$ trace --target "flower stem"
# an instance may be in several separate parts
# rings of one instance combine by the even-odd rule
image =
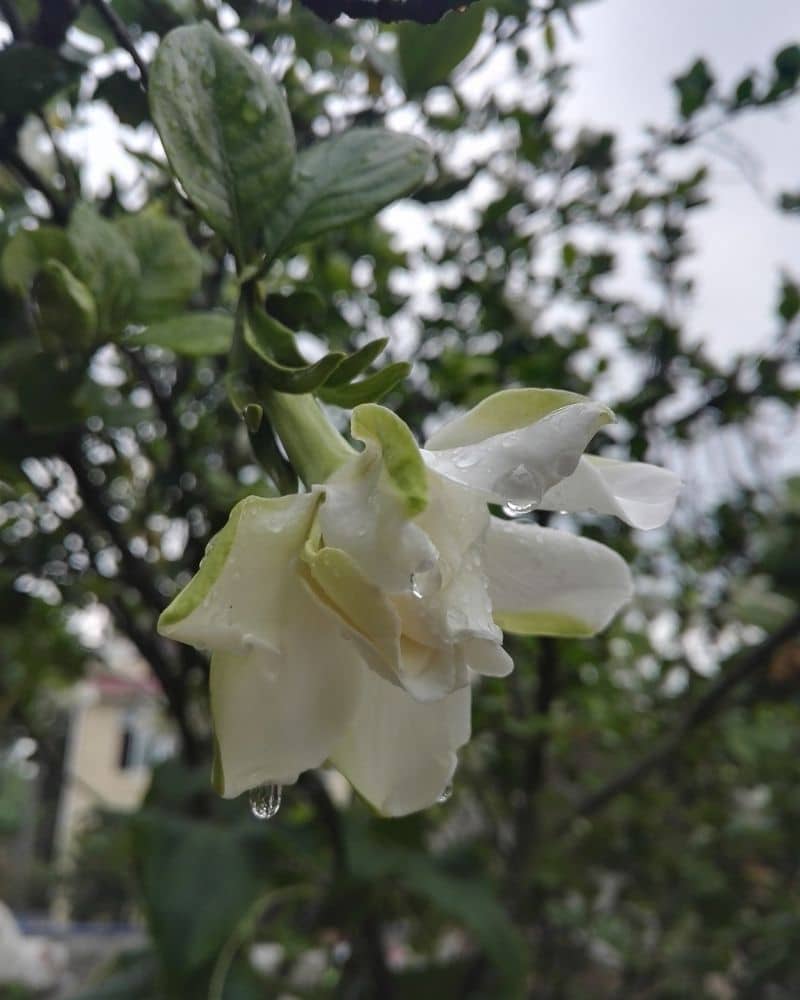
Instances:
[[[270,390],[264,396],[263,403],[273,427],[278,434],[294,469],[306,485],[325,482],[335,471],[356,453],[333,426],[314,397],[308,394],[288,394]]]

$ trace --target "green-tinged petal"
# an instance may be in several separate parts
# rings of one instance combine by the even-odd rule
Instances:
[[[620,461],[594,456],[583,456],[573,474],[550,489],[544,496],[541,507],[548,510],[591,511],[602,514],[614,514],[631,526],[645,530],[662,526],[672,514],[681,486],[680,478],[669,470],[645,463]]]
[[[495,621],[505,630],[519,634],[587,637],[606,627],[613,617],[632,597],[633,587],[630,572],[624,560],[615,552],[602,544],[563,532],[530,524],[506,522],[493,518],[486,538],[483,563],[487,573]]]
[[[420,703],[404,691],[390,684],[366,668],[362,697],[346,735],[331,755],[331,761],[348,779],[357,791],[380,813],[387,816],[400,816],[424,809],[434,804],[452,779],[457,764],[456,751],[469,740],[471,688],[467,685],[434,702]]]
[[[531,509],[540,503],[544,494],[559,481],[573,473],[586,446],[598,430],[614,418],[608,408],[577,395],[553,390],[518,389],[497,393],[463,416],[446,425],[429,440],[423,455],[428,466],[437,473],[470,488],[489,502],[514,504]]]
[[[211,668],[211,706],[216,746],[214,775],[216,787],[226,797],[234,797],[251,788],[264,784],[291,784],[303,771],[321,765],[341,742],[357,714],[367,671],[360,661],[352,643],[342,636],[339,619],[318,601],[304,582],[293,575],[286,585],[281,653],[254,646],[246,652],[226,650],[213,653]]]
[[[363,451],[333,473],[324,486],[325,501],[320,510],[320,519],[325,545],[346,551],[370,581],[390,593],[400,593],[410,589],[412,575],[433,567],[437,554],[426,534],[412,521],[427,505],[427,471],[408,427],[388,410],[373,404],[358,407],[353,416],[353,434],[366,443]]]
[[[409,517],[420,514],[426,507],[428,502],[427,470],[418,446],[408,426],[390,410],[377,404],[364,404],[354,409],[351,419],[351,429],[354,437],[366,443],[371,441],[380,448],[381,458],[387,479],[403,500]]]
[[[341,550],[325,547],[316,552],[306,551],[305,560],[311,581],[318,593],[341,617],[361,642],[361,651],[371,666],[389,680],[400,671],[400,619],[381,589],[369,582],[349,555]]]
[[[543,388],[515,388],[500,391],[491,395],[464,414],[449,421],[436,431],[425,443],[425,449],[436,451],[480,443],[487,438],[530,426],[552,413],[567,406],[589,402],[586,396],[566,391]],[[612,419],[611,411],[606,410],[608,417]]]
[[[209,545],[197,574],[161,615],[158,627],[164,636],[211,650],[233,650],[254,647],[279,651],[286,604],[286,582],[294,573],[293,566],[309,534],[319,500],[318,495],[305,494],[276,498],[249,497],[234,507],[227,524]]]

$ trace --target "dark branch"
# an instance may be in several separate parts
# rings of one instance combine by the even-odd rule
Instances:
[[[139,54],[124,22],[113,8],[103,0],[88,0],[108,25],[118,45],[130,54],[140,74],[140,81],[142,88],[146,91],[148,84],[148,72],[147,67]]]
[[[407,20],[425,24],[430,24],[439,20],[450,11],[462,9],[476,0],[301,0],[305,5],[324,20],[331,22],[343,14],[356,18],[375,18],[385,22]]]
[[[24,38],[25,32],[23,23],[12,0],[0,0],[0,12],[11,30],[13,36],[16,40],[20,40]]]
[[[61,199],[60,195],[23,159],[15,149],[5,146],[0,153],[0,157],[9,167],[24,183],[40,192],[48,202],[54,221],[62,225],[67,223],[69,215],[68,209]]]
[[[667,763],[680,749],[686,736],[711,718],[735,688],[767,667],[773,655],[784,643],[800,634],[800,612],[776,632],[757,646],[735,658],[733,664],[723,671],[717,679],[686,713],[673,732],[645,756],[624,770],[599,790],[586,796],[576,807],[575,816],[589,816],[603,808],[617,796],[629,790],[652,771]]]

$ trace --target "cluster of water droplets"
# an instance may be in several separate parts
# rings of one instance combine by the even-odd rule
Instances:
[[[282,797],[282,786],[277,784],[266,784],[251,790],[249,797],[251,813],[258,820],[269,820],[275,817],[280,809]]]

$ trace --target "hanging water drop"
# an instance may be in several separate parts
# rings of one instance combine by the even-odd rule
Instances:
[[[423,593],[420,587],[414,574],[412,574],[410,578],[410,589],[411,593],[415,598],[419,599],[423,599]]]
[[[503,512],[507,517],[516,518],[531,513],[536,507],[537,503],[515,503],[508,500],[502,507]]]
[[[437,803],[442,804],[446,803],[452,797],[453,793],[453,788],[452,784],[448,784],[443,790],[440,794],[437,799]]]
[[[269,820],[275,817],[279,811],[281,805],[282,791],[282,786],[277,784],[266,784],[251,790],[249,795],[251,813],[257,820]]]

